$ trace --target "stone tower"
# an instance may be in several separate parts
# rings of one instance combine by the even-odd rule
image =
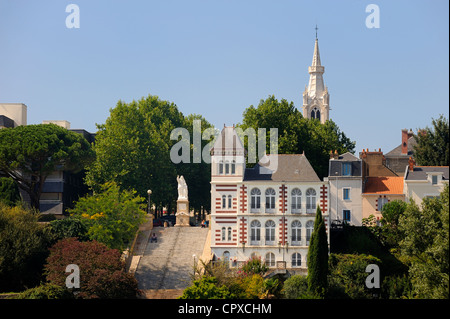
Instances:
[[[324,84],[323,76],[324,70],[324,66],[321,65],[317,35],[316,36],[312,65],[308,69],[310,76],[309,83],[304,92],[303,93],[303,116],[308,119],[313,118],[319,119],[321,123],[325,123],[329,118],[329,95],[327,87]]]

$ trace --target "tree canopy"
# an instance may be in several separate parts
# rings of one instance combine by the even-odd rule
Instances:
[[[442,115],[437,119],[432,119],[432,128],[428,127],[419,130],[418,134],[414,136],[418,144],[414,147],[415,153],[415,158],[418,165],[427,166],[449,166],[449,121]]]
[[[40,124],[36,125],[19,126],[15,128],[8,128],[0,130],[0,171],[13,179],[21,189],[29,194],[31,201],[31,205],[35,208],[39,209],[39,201],[42,191],[44,183],[48,175],[57,170],[62,170],[76,172],[81,171],[95,156],[89,144],[84,137],[79,134],[53,124]]]
[[[198,210],[203,206],[209,209],[210,201],[209,191],[210,165],[205,163],[172,163],[170,156],[171,147],[177,142],[170,138],[172,130],[176,128],[185,128],[192,133],[192,124],[195,119],[201,120],[202,131],[211,125],[199,115],[190,115],[186,118],[174,103],[162,100],[155,96],[150,96],[130,103],[119,101],[115,107],[111,109],[105,124],[99,125],[94,148],[98,158],[88,169],[86,181],[90,187],[97,191],[104,182],[114,181],[123,189],[135,189],[139,195],[147,199],[147,190],[152,190],[151,201],[160,209],[164,207],[173,207],[177,197],[177,175],[184,175],[186,181],[190,190],[189,194],[190,206]],[[192,149],[192,141],[190,141],[190,149]]]

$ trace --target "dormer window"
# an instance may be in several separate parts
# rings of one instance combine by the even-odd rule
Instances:
[[[432,180],[431,178],[432,182],[432,185],[436,185],[438,182],[438,177],[437,175],[433,175],[431,176]]]

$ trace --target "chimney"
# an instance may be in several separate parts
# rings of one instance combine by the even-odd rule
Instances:
[[[408,135],[409,137],[408,130],[406,129],[402,129],[402,137],[401,154],[403,155],[407,155],[408,153]]]
[[[408,132],[408,139],[412,137],[414,134],[411,128]]]
[[[337,150],[335,150],[334,155],[334,159],[338,159],[339,158],[339,154],[338,154]]]
[[[330,159],[334,159],[333,152],[334,151],[330,150]]]
[[[412,171],[413,171],[415,163],[415,160],[411,157],[409,157],[409,163],[408,161],[409,166],[409,170]]]

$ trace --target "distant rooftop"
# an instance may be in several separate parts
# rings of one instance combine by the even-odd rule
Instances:
[[[449,166],[414,166],[412,171],[408,170],[406,176],[406,180],[427,180],[428,176],[427,177],[427,173],[443,173],[442,180],[449,180]]]
[[[365,183],[363,194],[403,194],[403,177],[383,176],[381,177],[367,177]]]

